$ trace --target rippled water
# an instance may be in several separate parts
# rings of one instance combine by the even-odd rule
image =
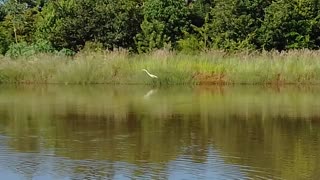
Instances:
[[[141,86],[0,86],[0,179],[197,179],[320,179],[320,98],[319,87],[290,87],[280,88],[251,86],[227,87],[176,87],[159,89]]]

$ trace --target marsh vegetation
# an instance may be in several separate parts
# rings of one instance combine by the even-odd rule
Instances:
[[[189,54],[163,50],[159,50],[146,54],[131,54],[126,51],[114,51],[110,52],[104,51],[92,53],[87,52],[79,53],[72,57],[60,55],[46,54],[39,54],[34,56],[17,58],[13,60],[8,57],[0,58],[0,83],[36,83],[40,84],[47,83],[80,84],[140,84],[163,85],[176,85],[180,84],[196,85],[201,84],[205,85],[214,84],[272,84],[276,85],[289,84],[318,84],[320,81],[320,51],[299,50],[281,53],[277,52],[251,53],[246,52],[228,53],[221,51],[212,51],[194,54]],[[146,69],[160,78],[155,79],[151,78],[141,70]]]

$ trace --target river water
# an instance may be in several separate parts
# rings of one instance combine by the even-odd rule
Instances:
[[[80,86],[67,85],[27,86],[1,85],[0,90],[0,175],[1,179],[150,179],[286,179],[320,179],[320,87],[266,87],[254,86],[192,87],[178,86],[166,88],[154,88],[147,86],[108,86],[102,85]]]

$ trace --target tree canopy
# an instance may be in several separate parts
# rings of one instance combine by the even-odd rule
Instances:
[[[116,1],[110,0],[0,0],[0,53],[5,54],[10,48],[12,44],[25,43],[30,45],[45,41],[57,50],[66,49],[78,51],[84,48],[87,43],[99,44],[106,49],[124,48],[136,52],[148,52],[154,49],[167,48],[192,51],[207,49],[238,50],[250,49],[255,50],[283,50],[308,48],[309,49],[320,49],[320,0],[186,0],[120,0]]]

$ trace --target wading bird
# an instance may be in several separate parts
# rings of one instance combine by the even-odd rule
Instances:
[[[157,76],[149,73],[146,69],[142,69],[143,72],[144,70],[147,74],[148,75],[152,78],[159,78]]]

